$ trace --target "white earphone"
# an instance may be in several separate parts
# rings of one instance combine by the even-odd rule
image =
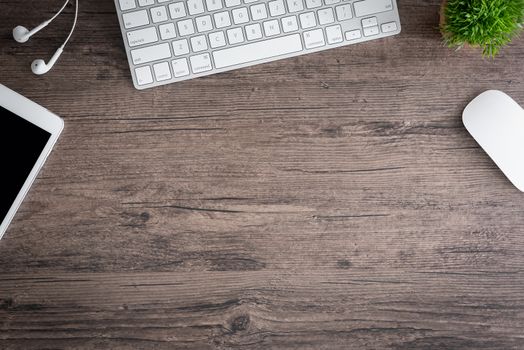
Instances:
[[[37,59],[32,62],[31,67],[33,73],[39,75],[45,74],[51,69],[58,59],[62,53],[65,46],[69,40],[73,32],[76,25],[78,13],[78,0],[75,0],[75,15],[73,24],[68,36],[62,46],[55,52],[47,64],[43,59]],[[28,42],[29,38],[44,28],[56,18],[64,9],[69,1],[70,0],[66,0],[65,2],[58,12],[50,19],[42,23],[30,31],[25,27],[19,25],[13,29],[13,37],[17,42],[22,43]]]
[[[13,31],[13,37],[16,41],[20,43],[24,43],[27,42],[30,37],[48,25],[51,21],[52,20],[49,20],[42,23],[30,31],[25,27],[20,25],[14,28]]]

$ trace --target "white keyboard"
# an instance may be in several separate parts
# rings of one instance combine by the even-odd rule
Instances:
[[[137,89],[143,89],[285,58],[390,36],[400,33],[400,24],[396,0],[182,0],[115,0],[117,11],[134,84]]]

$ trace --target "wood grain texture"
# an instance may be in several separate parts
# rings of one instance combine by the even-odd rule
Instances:
[[[483,60],[476,50],[453,51],[443,47],[438,31],[439,0],[399,0],[403,31],[400,36],[254,67],[139,92],[133,88],[112,1],[81,1],[78,29],[54,70],[42,78],[32,75],[28,66],[34,58],[48,58],[66,35],[71,22],[72,8],[23,46],[14,42],[9,35],[14,25],[34,26],[52,14],[60,0],[0,0],[0,81],[65,118],[66,130],[0,245],[0,349],[524,349],[524,196],[513,187],[461,126],[461,113],[468,101],[485,89],[502,89],[524,104],[524,39],[516,39],[495,61]]]

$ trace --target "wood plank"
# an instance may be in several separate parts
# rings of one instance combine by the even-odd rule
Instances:
[[[248,272],[129,273],[109,274],[76,273],[57,276],[41,274],[35,275],[28,274],[4,276],[3,288],[17,297],[3,301],[0,312],[6,314],[2,339],[9,348],[71,346],[81,349],[94,347],[102,349],[172,348],[174,344],[181,348],[222,348],[245,347],[253,349],[278,348],[301,348],[372,349],[377,347],[407,349],[432,347],[517,349],[522,343],[519,324],[521,315],[514,308],[522,308],[522,299],[514,300],[520,290],[513,281],[523,278],[522,273],[493,273],[474,271],[459,274],[423,271],[393,276],[385,272],[340,268],[312,270],[305,273],[264,271]],[[499,295],[495,304],[487,295]]]

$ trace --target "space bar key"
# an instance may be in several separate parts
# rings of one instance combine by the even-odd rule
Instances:
[[[213,56],[216,68],[222,68],[255,61],[274,57],[292,53],[295,52],[302,51],[302,45],[299,33],[291,35],[263,41],[253,43],[241,46],[220,50],[213,52]]]

